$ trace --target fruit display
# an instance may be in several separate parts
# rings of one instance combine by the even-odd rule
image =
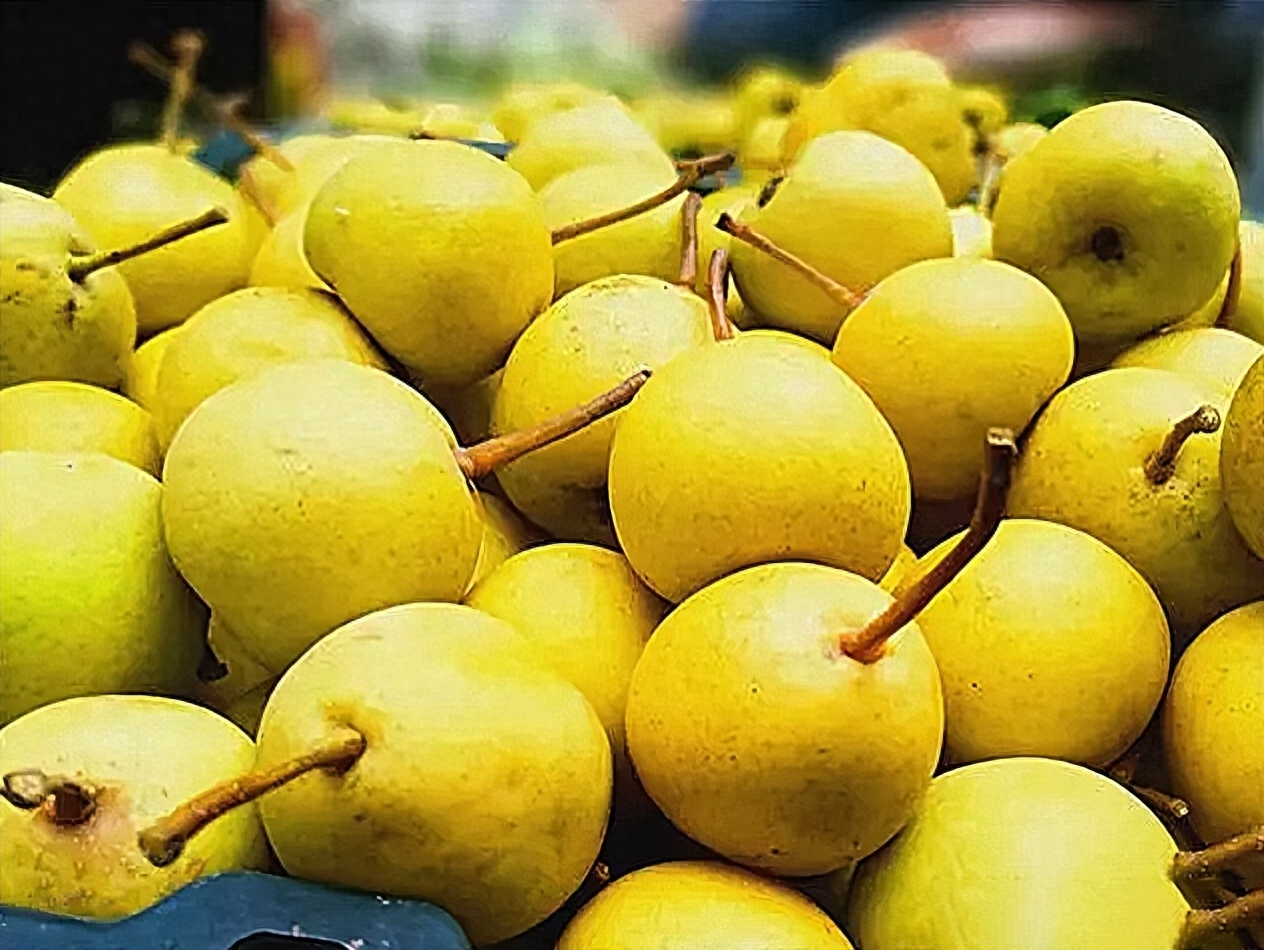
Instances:
[[[740,71],[726,90],[673,87],[633,97],[574,83],[509,84],[495,101],[338,102],[322,127],[287,138],[232,124],[254,152],[231,177],[202,164],[182,127],[202,46],[183,37],[173,63],[154,66],[172,87],[157,141],[115,143],[80,158],[47,197],[4,183],[0,199],[0,923],[20,910],[116,923],[220,875],[294,880],[440,913],[470,946],[516,950],[1185,950],[1264,947],[1264,224],[1244,219],[1234,166],[1204,126],[1173,109],[1131,99],[1094,103],[1049,127],[1015,120],[1005,89],[959,82],[929,53],[875,48],[847,55],[814,82],[770,66]]]

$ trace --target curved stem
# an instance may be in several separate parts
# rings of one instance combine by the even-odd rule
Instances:
[[[702,199],[696,193],[690,192],[686,197],[681,214],[681,258],[677,284],[686,288],[693,288],[697,278],[699,246],[698,227],[698,216],[702,206]]]
[[[172,42],[173,50],[176,56],[176,63],[171,73],[169,90],[162,117],[162,139],[168,149],[174,152],[177,144],[182,113],[185,106],[192,93],[197,64],[204,47],[203,37],[195,31],[185,30],[176,34]]]
[[[227,213],[223,208],[213,207],[195,218],[174,225],[131,246],[72,259],[67,268],[67,275],[78,283],[97,270],[115,265],[175,242],[209,228],[230,221]]]
[[[688,190],[708,174],[725,170],[734,163],[735,157],[731,152],[703,157],[680,165],[678,177],[671,185],[657,193],[630,206],[557,228],[550,234],[554,245],[632,218],[665,204]]]
[[[886,642],[910,621],[945,588],[986,545],[998,528],[1004,513],[1013,462],[1017,454],[1013,433],[1008,429],[993,428],[987,432],[984,470],[971,523],[964,535],[954,548],[927,573],[907,588],[883,611],[858,630],[847,633],[839,638],[839,652],[865,664],[876,662],[883,654]]]
[[[1264,854],[1264,824],[1198,851],[1181,851],[1174,858],[1172,871],[1174,878],[1185,879],[1210,875],[1230,866],[1237,861],[1251,854]]]
[[[1240,239],[1230,264],[1229,279],[1225,297],[1215,323],[1219,326],[1224,326],[1236,312],[1240,301],[1242,282],[1243,258]]]
[[[747,225],[737,222],[726,212],[721,214],[715,226],[725,232],[799,272],[829,296],[836,303],[850,310],[862,303],[865,297],[841,284],[795,255],[785,250]]]
[[[339,733],[317,748],[267,769],[249,773],[220,783],[188,800],[138,834],[138,845],[153,866],[164,867],[178,859],[187,841],[210,823],[235,808],[253,801],[311,771],[325,769],[341,773],[349,769],[366,750],[366,740],[358,731],[344,726]]]
[[[1160,447],[1147,458],[1144,464],[1144,472],[1149,482],[1154,485],[1161,485],[1170,479],[1174,473],[1178,454],[1186,441],[1196,433],[1209,434],[1214,433],[1220,428],[1221,418],[1217,409],[1211,405],[1203,405],[1187,416],[1177,421],[1165,437]]]
[[[721,341],[733,339],[735,335],[735,329],[727,314],[728,266],[728,252],[722,248],[713,251],[708,269],[708,301],[714,340]]]
[[[651,375],[650,369],[643,369],[608,391],[576,408],[569,410],[530,428],[494,437],[467,448],[454,449],[457,463],[468,480],[475,481],[530,452],[566,437],[629,403]]]
[[[96,808],[96,788],[62,777],[51,777],[36,768],[11,772],[4,775],[0,797],[16,807],[25,810],[42,809],[46,817],[56,825],[64,826],[81,824],[92,816]]]
[[[1248,924],[1264,922],[1264,887],[1249,892],[1222,907],[1210,910],[1192,909],[1187,914],[1178,945],[1179,950],[1186,950],[1202,945],[1211,937],[1242,928]]]

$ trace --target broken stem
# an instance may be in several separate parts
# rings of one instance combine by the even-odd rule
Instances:
[[[1188,910],[1178,946],[1182,950],[1201,946],[1211,937],[1242,928],[1248,924],[1264,922],[1264,888],[1259,888],[1235,899],[1222,907],[1208,910],[1194,909]]]
[[[747,225],[738,222],[726,212],[721,214],[716,224],[717,229],[725,232],[799,272],[824,292],[836,303],[850,310],[856,307],[864,300],[864,296],[853,291],[793,254],[785,250]]]
[[[1252,854],[1264,854],[1264,824],[1240,834],[1197,851],[1179,851],[1173,861],[1172,875],[1180,880],[1211,875],[1230,866],[1237,861]]]
[[[918,615],[962,570],[986,545],[997,529],[1004,514],[1012,467],[1017,451],[1012,430],[994,428],[987,431],[984,470],[971,523],[964,535],[952,550],[928,572],[898,595],[888,607],[858,630],[842,635],[839,639],[839,651],[864,664],[876,662],[882,655],[889,639]]]
[[[341,773],[353,766],[366,749],[365,737],[347,726],[320,747],[274,766],[221,782],[184,803],[138,834],[138,845],[145,856],[155,867],[164,867],[178,859],[186,843],[208,824],[237,807],[249,803],[311,771],[323,769]]]
[[[733,164],[735,157],[731,152],[704,157],[681,164],[677,178],[671,185],[657,193],[630,206],[560,227],[551,232],[552,241],[554,245],[629,219],[654,209],[672,200],[687,191],[708,174],[725,170]]]
[[[697,279],[699,246],[698,225],[698,216],[702,206],[702,200],[696,193],[690,192],[686,197],[681,214],[681,258],[677,285],[692,289]]]
[[[41,809],[46,817],[55,824],[63,826],[80,824],[90,818],[96,807],[96,790],[90,786],[62,777],[51,777],[36,768],[7,773],[3,778],[3,788],[0,792],[0,797],[19,809],[28,810]]]
[[[67,267],[67,275],[78,283],[97,270],[112,266],[165,246],[209,228],[230,221],[227,213],[223,208],[215,207],[192,219],[178,223],[133,245],[95,254],[73,258]]]
[[[181,118],[184,108],[192,93],[197,64],[204,47],[203,37],[195,31],[185,30],[177,33],[171,43],[177,60],[171,72],[168,95],[164,107],[161,126],[163,142],[171,152],[175,152],[178,141]]]
[[[713,336],[716,341],[732,340],[735,335],[735,329],[727,314],[728,254],[724,248],[713,251],[708,268],[708,300]]]
[[[1154,485],[1162,485],[1174,475],[1177,457],[1184,444],[1195,433],[1210,434],[1215,433],[1221,426],[1221,417],[1216,408],[1210,405],[1203,405],[1187,416],[1177,421],[1165,437],[1160,447],[1147,458],[1144,464],[1144,472],[1149,482]]]
[[[475,481],[530,452],[562,439],[626,405],[650,377],[650,369],[642,369],[613,388],[580,406],[562,413],[535,426],[491,438],[470,447],[455,449],[456,463],[468,480]]]

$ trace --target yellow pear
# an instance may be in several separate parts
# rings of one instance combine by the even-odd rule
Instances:
[[[0,724],[41,705],[74,696],[113,692],[152,692],[185,695],[192,686],[206,620],[204,609],[169,562],[160,513],[162,486],[139,468],[101,453],[6,451],[0,454],[0,667]]]
[[[260,287],[270,286],[297,289],[309,288],[319,290],[327,290],[327,286],[313,270],[307,260],[304,250],[304,237],[307,215],[305,206],[284,217],[275,224],[262,243],[252,265],[248,281],[251,286]]]
[[[738,152],[743,174],[743,183],[765,181],[784,167],[783,150],[782,144],[791,120],[784,116],[770,116],[759,121],[741,143]]]
[[[139,331],[145,336],[179,323],[203,305],[232,290],[245,285],[254,256],[266,230],[257,211],[234,190],[233,186],[202,166],[159,145],[114,146],[92,153],[69,171],[55,189],[54,198],[69,210],[101,247],[130,244],[212,207],[222,207],[229,218],[226,224],[120,264],[118,269],[134,297]]]
[[[616,947],[638,950],[667,947],[673,950],[710,950],[717,947],[739,950],[850,950],[852,946],[836,924],[819,908],[797,891],[762,876],[717,862],[681,861],[654,865],[636,870],[607,886],[572,919],[556,944],[556,950],[606,950]]]
[[[1204,327],[1160,334],[1147,338],[1127,349],[1112,362],[1113,367],[1147,367],[1172,371],[1215,388],[1221,398],[1221,407],[1226,406],[1251,366],[1264,352],[1263,346],[1238,333],[1214,327]]]
[[[962,205],[949,211],[953,233],[953,255],[957,257],[993,258],[991,242],[992,228],[990,220],[974,206]]]
[[[1206,841],[1218,841],[1264,823],[1264,601],[1258,601],[1224,614],[1195,638],[1178,663],[1163,708],[1164,761],[1175,792],[1190,806],[1193,822]]]
[[[168,348],[183,326],[177,325],[152,336],[138,347],[129,363],[121,388],[124,395],[152,414],[156,407],[157,378],[161,362]]]
[[[749,137],[756,126],[767,118],[787,119],[798,106],[802,88],[802,82],[782,68],[759,64],[746,67],[734,81],[732,94],[739,129],[744,137]]]
[[[369,153],[385,143],[388,147],[400,144],[397,136],[365,134],[337,137],[322,135],[297,136],[282,143],[277,150],[293,165],[290,170],[279,168],[264,155],[251,160],[243,172],[241,186],[254,189],[256,196],[278,223],[306,208],[326,181],[352,158]]]
[[[878,585],[886,592],[894,594],[906,577],[910,576],[913,568],[918,563],[918,555],[906,544],[902,544],[896,557],[890,567],[880,580]]]
[[[438,138],[453,138],[486,142],[502,142],[506,140],[490,121],[487,112],[478,106],[466,103],[442,102],[434,104],[423,110],[421,122],[410,134],[420,133]]]
[[[238,721],[231,713],[237,703],[247,696],[262,692],[264,699],[279,677],[252,655],[217,613],[210,616],[206,632],[206,642],[214,662],[210,664],[206,658],[199,667],[197,684],[192,695],[197,701],[227,716],[246,730],[246,725]],[[256,719],[248,730],[252,736],[256,732],[258,723]]]
[[[543,116],[529,126],[507,158],[506,163],[525,178],[532,188],[540,190],[556,178],[585,166],[602,164],[639,165],[662,176],[674,175],[674,164],[649,132],[633,118],[625,106],[614,97],[602,97],[570,109]]]
[[[58,913],[112,920],[138,912],[198,878],[222,872],[265,869],[270,861],[263,830],[255,807],[243,808],[194,842],[178,862],[159,870],[148,863],[137,846],[136,833],[169,809],[173,803],[254,764],[255,746],[240,729],[214,712],[178,700],[134,695],[100,695],[64,700],[36,710],[0,729],[0,771],[6,781],[0,808],[0,903]]]
[[[868,132],[838,132],[818,137],[808,145],[756,215],[750,210],[740,219],[757,227],[761,234],[855,292],[866,290],[896,271],[921,259],[952,256],[953,238],[947,207],[933,177],[913,156],[898,146]],[[739,242],[732,249],[733,277],[744,301],[771,325],[801,333],[830,345],[848,310],[787,265]]]
[[[54,452],[101,452],[131,464],[155,477],[160,473],[160,459],[153,421],[149,413],[133,402],[108,390],[76,382],[41,381],[0,389],[0,451],[27,450]]]
[[[758,185],[747,185],[744,178],[742,183],[719,189],[703,197],[698,219],[698,265],[694,286],[696,293],[705,297],[708,291],[708,266],[714,252],[721,249],[731,251],[731,236],[715,226],[721,215],[726,213],[736,218],[741,216],[757,203],[760,191]],[[730,277],[728,299],[730,304],[741,299]]]
[[[682,91],[652,93],[635,101],[631,108],[633,115],[653,136],[662,149],[669,153],[700,155],[734,148],[740,142],[733,105],[728,96],[705,92]]]
[[[1009,118],[1009,104],[1004,94],[998,89],[992,87],[976,85],[958,86],[958,98],[965,122],[976,133],[976,145],[981,141],[985,142],[991,136],[999,132],[1007,125]]]
[[[1257,557],[1264,559],[1264,437],[1264,356],[1259,356],[1246,373],[1229,407],[1225,418],[1220,460],[1220,470],[1226,506],[1243,540]]]
[[[443,413],[450,422],[463,443],[471,443],[488,438],[492,433],[491,422],[492,407],[503,377],[504,367],[478,381],[459,387],[427,386],[424,393]]]
[[[1239,296],[1235,307],[1229,315],[1225,325],[1264,345],[1264,224],[1256,221],[1242,220],[1240,227],[1241,271]]]
[[[894,430],[908,460],[914,495],[920,500],[969,499],[978,483],[978,447],[989,427],[1002,426],[1022,431],[1045,402],[1066,382],[1072,365],[1075,342],[1069,321],[1055,296],[1037,280],[1009,265],[981,259],[944,258],[916,263],[881,281],[845,321],[834,343],[833,361],[865,390]]]
[[[1226,271],[1215,291],[1207,301],[1184,318],[1162,329],[1159,334],[1185,330],[1215,327],[1221,316],[1230,286],[1232,271],[1232,265]]]
[[[474,572],[470,582],[471,589],[511,557],[544,540],[543,532],[527,522],[506,502],[494,495],[480,490],[478,494],[484,528],[483,536]]]
[[[994,256],[1036,275],[1060,298],[1082,343],[1126,341],[1183,318],[1204,303],[1217,288],[1234,253],[1238,229],[1239,193],[1231,165],[1215,140],[1193,120],[1157,105],[1119,100],[1087,108],[1060,123],[1031,150],[1008,163],[992,216]]]
[[[381,355],[334,296],[313,289],[245,288],[219,298],[198,311],[184,325],[180,335],[166,350],[158,374],[154,416],[161,445],[165,450],[188,415],[209,396],[239,380],[251,378],[280,364],[304,359],[338,358],[384,370]]]
[[[512,85],[503,90],[491,113],[491,119],[496,128],[511,142],[520,142],[527,131],[537,120],[551,114],[570,110],[602,96],[597,91],[576,83],[560,83],[536,84],[521,83]]]
[[[547,304],[553,293],[553,263],[549,230],[535,196],[525,182],[501,161],[472,147],[446,141],[420,141],[381,146],[348,162],[324,184],[308,212],[304,250],[314,271],[333,288],[376,340],[423,382],[452,386],[473,382],[494,372],[506,357],[514,339]]]
[[[707,305],[692,292],[651,277],[622,275],[595,280],[565,295],[529,326],[510,352],[492,407],[492,431],[499,434],[534,425],[566,408],[596,396],[644,365],[656,370],[687,349],[703,345],[712,340]],[[611,443],[618,415],[503,467],[496,475],[509,498],[527,517],[559,538],[614,544],[606,488]]]

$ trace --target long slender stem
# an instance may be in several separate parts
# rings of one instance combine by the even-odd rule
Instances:
[[[1224,326],[1236,312],[1240,301],[1242,284],[1243,254],[1240,239],[1230,265],[1228,285],[1226,289],[1226,294],[1216,320],[1216,325]]]
[[[993,428],[987,432],[984,471],[972,520],[964,536],[944,558],[916,582],[902,591],[888,607],[858,630],[842,635],[839,640],[840,652],[862,663],[874,663],[882,656],[887,641],[910,621],[945,588],[986,545],[998,528],[1004,513],[1012,467],[1017,451],[1012,430]]]
[[[691,191],[686,197],[681,214],[681,260],[677,284],[686,288],[692,288],[697,280],[699,245],[698,226],[698,216],[702,206],[701,197]]]
[[[164,867],[178,859],[187,841],[210,823],[235,808],[253,801],[311,771],[322,769],[343,772],[355,764],[366,748],[365,738],[358,731],[344,726],[337,734],[315,749],[265,770],[248,773],[216,785],[185,802],[138,834],[138,844],[145,857],[155,866]]]
[[[72,259],[67,268],[67,275],[78,283],[94,272],[105,267],[113,266],[195,234],[214,226],[228,222],[228,214],[223,208],[213,207],[194,218],[174,225],[133,245]]]
[[[1197,851],[1181,851],[1174,857],[1172,873],[1176,878],[1185,879],[1213,874],[1228,867],[1237,861],[1252,854],[1264,854],[1264,825],[1259,825],[1245,832]]]
[[[530,428],[494,437],[467,448],[457,448],[455,452],[457,464],[468,479],[475,481],[530,452],[566,437],[629,403],[651,375],[650,369],[644,369],[626,379],[610,390],[576,408],[569,410]]]
[[[1242,928],[1248,924],[1264,922],[1264,887],[1249,892],[1222,907],[1208,910],[1194,909],[1187,912],[1178,947],[1183,950],[1200,946],[1212,937]]]
[[[197,64],[204,47],[203,37],[198,32],[185,30],[176,34],[172,45],[177,59],[171,74],[169,89],[162,117],[162,138],[169,150],[175,151],[178,140],[182,112],[192,92]]]
[[[720,215],[715,227],[725,232],[799,272],[828,295],[834,302],[850,310],[858,306],[864,300],[864,296],[851,290],[797,256],[782,248],[747,225],[738,222],[726,212]]]
[[[1150,483],[1157,486],[1165,483],[1173,476],[1178,455],[1185,442],[1196,433],[1209,434],[1214,433],[1220,428],[1221,418],[1217,409],[1211,405],[1203,405],[1187,416],[1174,423],[1161,444],[1146,460],[1144,466],[1145,475]]]
[[[704,157],[682,164],[677,178],[672,184],[659,192],[630,206],[560,227],[552,232],[552,244],[557,244],[632,218],[665,204],[688,190],[708,174],[725,170],[733,164],[735,157],[731,152]]]
[[[723,341],[733,339],[735,335],[735,329],[727,314],[728,253],[723,247],[713,251],[708,268],[708,300],[713,336],[716,341]]]

